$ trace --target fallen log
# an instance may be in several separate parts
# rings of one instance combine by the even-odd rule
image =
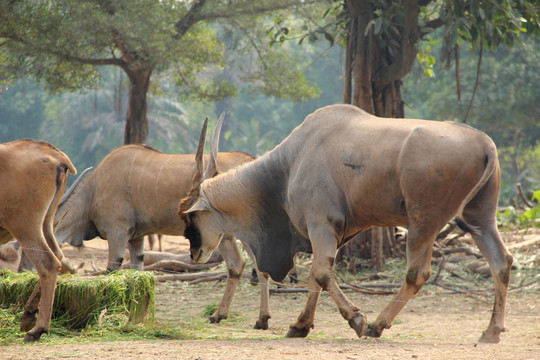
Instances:
[[[488,264],[486,261],[478,260],[480,261],[476,261],[469,263],[466,267],[466,271],[470,272],[471,273],[479,274],[490,277],[491,276],[491,272]]]
[[[446,248],[434,249],[433,252],[433,257],[440,257],[443,255],[445,255],[457,253],[464,253],[468,255],[472,255],[476,257],[477,258],[483,258],[483,255],[474,249],[466,246],[460,246],[462,247],[450,248]]]
[[[189,254],[176,254],[167,252],[151,251],[144,251],[144,266],[146,266],[154,264],[164,260],[173,260],[180,261],[188,263],[191,261]]]
[[[295,293],[306,293],[309,291],[306,287],[296,288],[297,287],[293,288],[286,287],[288,288],[280,287],[278,288],[270,288],[269,291],[270,294]]]
[[[437,235],[436,240],[436,241],[440,241],[446,239],[450,233],[456,229],[457,225],[455,222],[451,222]]]
[[[509,250],[519,249],[520,248],[529,246],[534,245],[537,243],[540,243],[540,235],[539,237],[532,239],[528,240],[518,243],[508,245],[507,248]]]
[[[195,264],[188,253],[182,254],[178,254],[166,252],[152,251],[144,251],[144,266],[148,266],[165,260],[171,260],[180,261],[189,264]],[[212,263],[217,262],[222,262],[223,260],[219,254],[216,250],[212,255],[208,261]]]
[[[195,273],[179,274],[175,274],[157,275],[156,280],[160,282],[169,281],[193,281],[197,279],[208,277],[215,277],[223,274],[226,276],[227,273],[223,271],[219,272],[209,272]]]
[[[151,251],[145,251],[144,256],[144,270],[148,271],[151,270],[174,271],[182,272],[185,271],[196,271],[205,270],[216,266],[222,263],[223,259],[220,255],[218,251],[214,251],[207,264],[200,264],[193,262],[189,254],[177,254],[165,252]],[[130,267],[130,263],[126,262],[121,267],[122,269],[126,269]]]
[[[366,294],[379,295],[388,295],[395,294],[395,292],[391,291],[373,290],[365,287],[364,285],[360,286],[349,284],[343,284],[339,286],[342,290],[346,290],[347,289]]]
[[[227,278],[227,274],[222,274],[218,275],[210,277],[204,277],[188,282],[188,285],[193,285],[204,282],[219,281],[223,280]]]
[[[158,271],[177,272],[194,271],[198,271],[205,270],[221,265],[221,262],[217,262],[201,264],[196,263],[192,264],[181,261],[173,260],[163,260],[144,267],[145,271],[157,270]]]
[[[343,290],[351,290],[362,293],[376,295],[385,295],[396,294],[392,291],[373,290],[368,288],[369,286],[361,285],[363,286],[358,286],[350,284],[341,284],[340,287]],[[272,288],[269,290],[270,294],[295,293],[305,293],[309,291],[307,287],[280,287],[276,288]],[[381,286],[377,286],[375,287],[387,288],[392,288],[401,286],[400,284],[367,284],[369,285],[383,285]],[[398,285],[394,287],[393,285]],[[372,287],[376,286],[371,286]]]

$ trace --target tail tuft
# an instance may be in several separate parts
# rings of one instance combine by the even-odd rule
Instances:
[[[479,227],[473,226],[464,221],[461,217],[456,217],[456,223],[460,229],[461,229],[466,232],[471,234],[474,238],[476,236],[481,238],[482,234],[481,230]]]

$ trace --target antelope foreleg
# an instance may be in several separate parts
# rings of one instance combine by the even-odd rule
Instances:
[[[144,266],[144,236],[136,238],[130,239],[128,242],[128,249],[130,253],[130,268],[142,271]]]
[[[370,324],[364,334],[370,337],[380,337],[384,329],[389,329],[394,319],[401,310],[415,294],[419,291],[422,286],[429,278],[431,274],[431,260],[432,246],[436,232],[431,232],[433,235],[426,236],[416,235],[415,231],[411,231],[412,227],[410,225],[409,236],[407,243],[407,271],[405,280],[397,295],[394,298],[383,310],[376,319],[374,323]]]
[[[218,248],[220,253],[224,260],[227,268],[228,273],[225,291],[217,310],[208,320],[212,323],[218,323],[222,320],[227,318],[228,314],[234,295],[239,283],[245,263],[245,262],[241,255],[237,246],[236,246],[234,238],[228,235],[224,235]]]
[[[268,320],[271,318],[269,310],[269,275],[261,273],[258,268],[255,256],[250,247],[244,244],[244,248],[253,263],[255,274],[256,272],[256,277],[260,286],[260,306],[259,317],[255,324],[254,329],[268,330]]]
[[[366,317],[345,295],[340,288],[333,273],[333,266],[335,257],[337,250],[337,238],[331,226],[317,225],[309,229],[309,235],[313,250],[313,261],[308,280],[308,290],[309,290],[307,303],[296,324],[292,325],[288,335],[293,333],[296,329],[306,331],[304,337],[313,325],[316,303],[318,299],[321,288],[327,291],[336,303],[341,314],[355,331],[360,338],[367,326]]]
[[[294,324],[291,324],[286,337],[306,337],[314,326],[314,319],[316,307],[321,290],[321,286],[317,282],[313,273],[313,266],[307,278],[308,296],[305,307]]]

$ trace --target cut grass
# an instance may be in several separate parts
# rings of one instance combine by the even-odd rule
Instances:
[[[130,270],[123,270],[100,277],[84,277],[76,275],[62,275],[58,277],[58,283],[56,291],[50,332],[51,336],[59,336],[74,335],[78,329],[80,336],[92,337],[96,335],[102,336],[103,329],[110,331],[112,337],[128,332],[133,336],[162,338],[169,336],[175,338],[183,336],[173,331],[159,330],[153,335],[152,325],[154,321],[155,311],[155,277],[152,273]],[[0,344],[21,340],[24,334],[19,331],[19,325],[22,314],[23,308],[38,281],[38,275],[34,272],[15,273],[7,270],[0,270]],[[138,327],[137,323],[146,323]]]

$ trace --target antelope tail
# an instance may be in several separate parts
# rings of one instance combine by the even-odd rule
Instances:
[[[481,236],[482,234],[480,228],[469,224],[463,219],[463,213],[464,209],[473,199],[481,190],[486,184],[489,180],[495,171],[497,166],[497,153],[494,145],[489,147],[486,156],[486,164],[483,175],[478,182],[469,193],[460,206],[456,218],[456,222],[459,227],[464,231],[470,233],[474,236]]]

